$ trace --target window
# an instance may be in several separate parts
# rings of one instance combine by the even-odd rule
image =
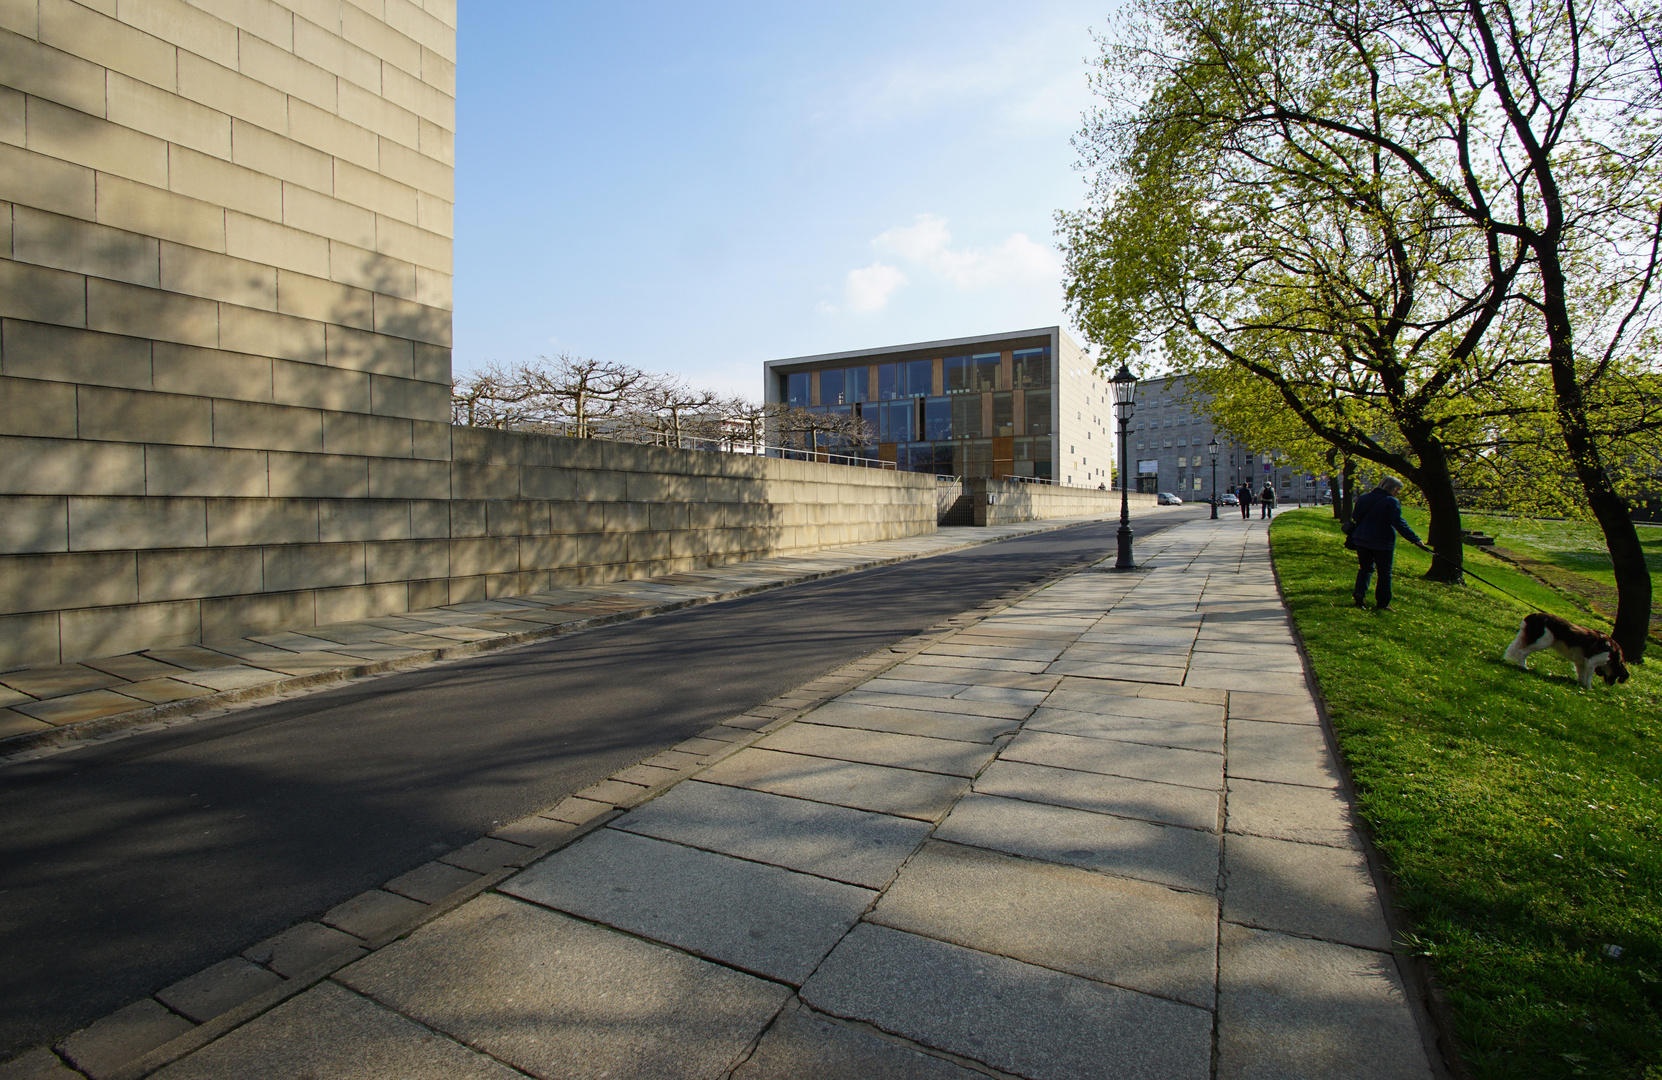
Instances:
[[[806,371],[787,375],[787,403],[791,406],[805,406],[809,405],[810,376]]]
[[[1025,397],[1025,429],[1023,434],[1032,436],[1047,435],[1051,434],[1051,405],[1052,391],[1048,390],[1039,391],[1028,390]]]
[[[952,426],[953,412],[951,399],[944,397],[930,397],[924,401],[924,425],[923,438],[931,440],[947,439],[952,436]]]
[[[1050,350],[1048,346],[1040,348],[1015,350],[1013,354],[1013,388],[1022,389],[1041,389],[1050,387]]]
[[[979,394],[961,394],[949,399],[951,410],[951,429],[953,437],[979,438],[986,434],[982,429],[982,402]]]
[[[820,404],[825,405],[842,405],[846,400],[843,393],[843,379],[844,373],[840,368],[820,371]]]
[[[1013,412],[1013,394],[1007,391],[993,393],[993,430],[991,434],[998,437],[1005,437],[1014,435]]]
[[[932,393],[932,363],[928,359],[878,365],[878,400],[887,400],[904,397],[916,397],[927,396]],[[850,369],[857,372],[865,369]]]
[[[996,353],[949,357],[943,361],[943,388],[947,394],[976,393],[997,390],[1001,355]]]
[[[844,370],[844,390],[845,400],[852,403],[863,402],[869,399],[869,383],[868,368],[861,366]]]
[[[881,442],[908,442],[912,440],[916,408],[912,398],[883,403],[868,407],[876,412],[880,417]]]

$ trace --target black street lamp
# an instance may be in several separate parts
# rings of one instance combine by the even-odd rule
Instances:
[[[1211,520],[1216,520],[1218,516],[1217,506],[1218,502],[1218,495],[1216,483],[1216,473],[1219,445],[1214,435],[1206,447],[1211,462],[1212,497]]]
[[[1129,524],[1128,483],[1130,475],[1127,447],[1127,429],[1135,410],[1135,394],[1137,378],[1123,363],[1117,373],[1109,380],[1112,387],[1114,406],[1119,425],[1120,443],[1122,504],[1119,529],[1117,533],[1118,551],[1115,569],[1128,571],[1136,568],[1133,562],[1132,544],[1133,534]]]

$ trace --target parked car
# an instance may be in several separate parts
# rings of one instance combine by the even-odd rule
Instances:
[[[1160,492],[1157,496],[1157,505],[1163,506],[1178,505],[1183,504],[1184,500],[1173,493]]]
[[[1331,505],[1333,501],[1333,497],[1331,492],[1322,492],[1316,497],[1315,504],[1319,506],[1324,505]]]
[[[1238,506],[1239,502],[1238,497],[1232,493],[1224,493],[1219,499],[1220,505],[1233,506]]]

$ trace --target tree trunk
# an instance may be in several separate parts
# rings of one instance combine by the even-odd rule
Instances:
[[[1419,466],[1412,478],[1426,499],[1430,517],[1426,540],[1436,555],[1424,577],[1428,580],[1458,584],[1463,578],[1463,543],[1460,513],[1445,449],[1436,438],[1415,439],[1409,432],[1405,432],[1419,460]]]
[[[1354,489],[1356,469],[1355,459],[1346,453],[1343,460],[1342,477],[1342,505],[1341,524],[1348,524],[1353,521],[1355,497]]]

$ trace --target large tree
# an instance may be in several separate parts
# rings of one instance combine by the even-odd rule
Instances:
[[[1662,230],[1662,132],[1654,6],[1642,0],[1607,4],[1296,0],[1148,0],[1105,53],[1099,87],[1111,100],[1086,131],[1087,164],[1098,169],[1092,210],[1064,220],[1070,256],[1069,296],[1089,335],[1114,354],[1159,336],[1173,353],[1235,364],[1275,385],[1289,408],[1334,445],[1401,471],[1421,488],[1433,513],[1432,541],[1446,562],[1459,559],[1452,477],[1462,464],[1492,452],[1504,428],[1547,405],[1570,470],[1607,539],[1621,596],[1614,634],[1632,657],[1643,653],[1651,582],[1593,405],[1614,373],[1646,365],[1654,354],[1654,279]],[[1542,371],[1550,391],[1543,400],[1513,375],[1526,366]]]

